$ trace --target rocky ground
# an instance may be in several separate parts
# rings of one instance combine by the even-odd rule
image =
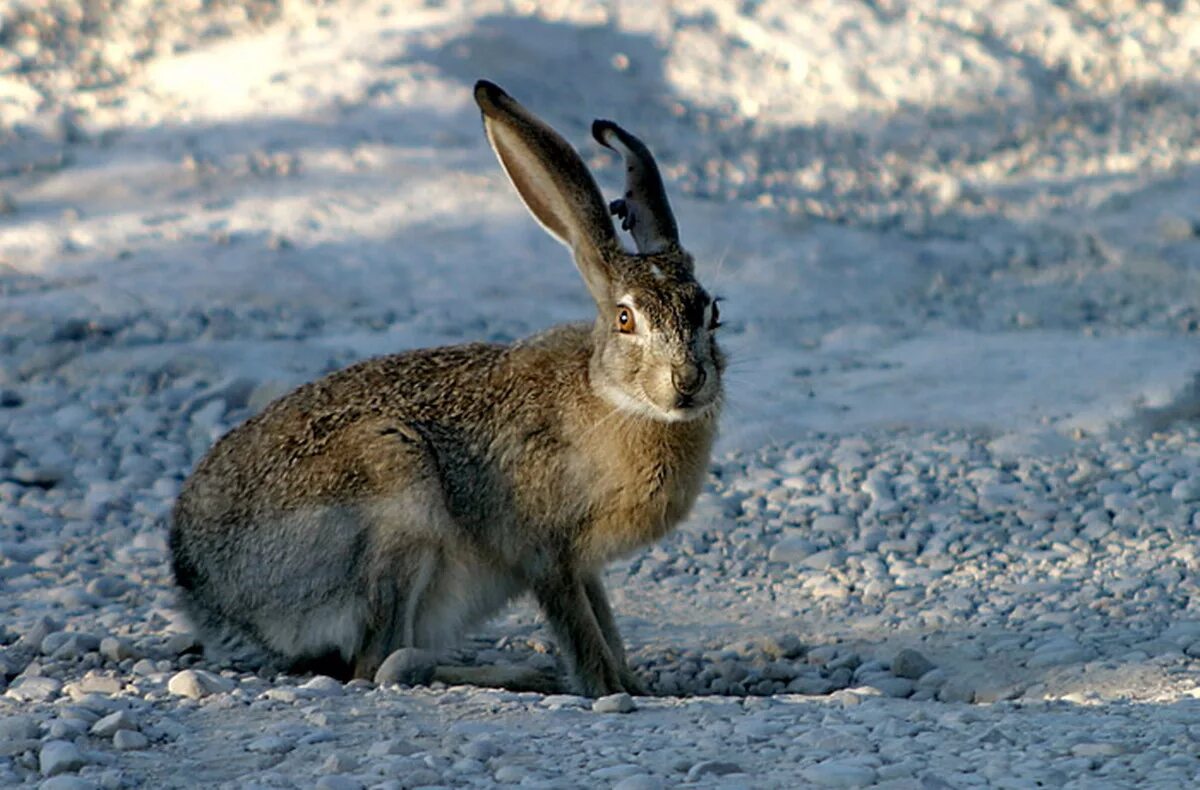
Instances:
[[[1200,274],[1200,154],[1196,134],[1200,7],[1195,3],[758,2],[735,4],[82,3],[65,1],[0,9],[0,785],[52,787],[459,787],[501,783],[540,787],[1189,787],[1200,781],[1200,453],[1196,285]],[[724,341],[732,356],[724,437],[696,512],[676,534],[613,567],[606,578],[635,664],[654,696],[597,700],[484,689],[245,674],[207,661],[173,607],[164,525],[180,483],[213,440],[296,383],[370,354],[466,339],[510,340],[557,321],[587,318],[588,300],[564,254],[525,216],[484,144],[468,87],[479,76],[493,78],[569,135],[610,187],[614,164],[584,142],[591,117],[610,116],[642,135],[662,158],[687,243],[701,256],[701,279],[726,296]],[[442,659],[557,669],[554,640],[524,602]]]

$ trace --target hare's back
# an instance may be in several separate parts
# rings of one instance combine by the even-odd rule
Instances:
[[[429,422],[458,425],[465,432],[486,420],[487,399],[473,394],[487,385],[506,350],[502,345],[476,344],[415,351],[367,360],[297,388],[224,436],[204,457],[182,489],[175,511],[176,522],[207,522],[210,529],[265,521],[266,517],[303,507],[349,505],[404,485],[406,475],[421,470],[404,468],[422,463],[422,437],[412,427]]]

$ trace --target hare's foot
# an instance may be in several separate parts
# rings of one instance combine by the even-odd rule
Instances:
[[[574,684],[579,692],[589,697],[599,697],[625,691],[620,676],[620,663],[613,655],[589,598],[584,579],[570,570],[568,562],[561,562],[552,574],[535,582],[533,591],[571,668]]]
[[[493,688],[502,688],[512,691],[548,694],[562,693],[565,689],[562,679],[555,673],[546,672],[530,667],[494,665],[490,666],[438,666],[434,674],[434,679],[449,685],[469,685]]]
[[[633,696],[650,696],[650,694],[640,677],[627,666],[624,666],[619,669],[620,684],[624,687],[624,691]]]

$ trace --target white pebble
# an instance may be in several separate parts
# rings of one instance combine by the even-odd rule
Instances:
[[[592,705],[592,710],[599,713],[628,713],[635,710],[635,705],[631,696],[627,693],[622,692],[602,697],[595,700]]]
[[[168,690],[173,694],[193,699],[200,699],[210,695],[228,692],[234,688],[233,682],[205,670],[193,670],[189,669],[180,672],[172,676],[168,684]]]

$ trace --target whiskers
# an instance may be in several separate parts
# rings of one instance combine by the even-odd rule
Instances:
[[[714,283],[719,283],[722,275],[725,264],[728,259],[733,243],[729,241],[716,262],[716,265],[712,273],[711,278]]]

